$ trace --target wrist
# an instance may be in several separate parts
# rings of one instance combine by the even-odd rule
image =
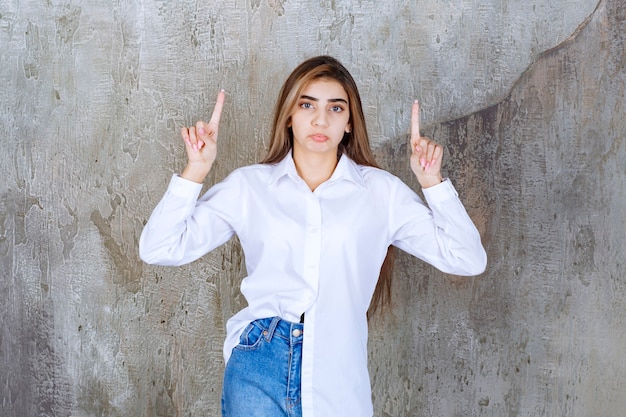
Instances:
[[[444,181],[441,175],[436,175],[438,176],[428,177],[418,178],[418,180],[422,188],[428,188],[439,184]]]
[[[203,183],[204,179],[208,174],[211,168],[211,165],[192,163],[188,163],[184,170],[180,175],[182,178],[198,183]]]

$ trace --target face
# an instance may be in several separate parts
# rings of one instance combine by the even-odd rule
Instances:
[[[336,157],[338,147],[345,133],[350,131],[349,121],[350,117],[348,96],[342,85],[334,80],[321,79],[313,81],[304,88],[298,100],[291,116],[291,126],[294,138],[293,145],[294,155],[303,156],[314,154],[324,154],[330,157]]]

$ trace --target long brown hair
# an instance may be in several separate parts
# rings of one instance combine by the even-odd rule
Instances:
[[[342,85],[348,96],[350,115],[349,124],[351,128],[349,133],[345,133],[340,145],[339,153],[344,153],[357,164],[378,168],[370,146],[361,100],[356,83],[347,69],[335,58],[328,56],[318,56],[306,60],[293,70],[281,88],[274,112],[274,118],[268,153],[261,163],[272,164],[277,163],[287,156],[293,145],[293,135],[291,127],[291,117],[302,91],[314,80],[325,79],[337,81]],[[374,313],[378,308],[386,305],[390,302],[391,292],[391,282],[395,250],[390,246],[382,266],[376,288],[374,292],[368,312],[368,316]]]

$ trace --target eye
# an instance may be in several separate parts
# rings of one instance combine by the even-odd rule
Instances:
[[[345,110],[344,109],[342,106],[336,105],[337,106],[333,106],[329,109],[333,112],[339,113]]]
[[[313,108],[313,104],[309,102],[304,102],[300,104],[300,107],[304,109],[311,109]]]

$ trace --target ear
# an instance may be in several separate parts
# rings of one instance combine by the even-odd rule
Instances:
[[[351,131],[351,126],[352,125],[348,124],[345,129],[345,133],[348,133],[348,135]]]

